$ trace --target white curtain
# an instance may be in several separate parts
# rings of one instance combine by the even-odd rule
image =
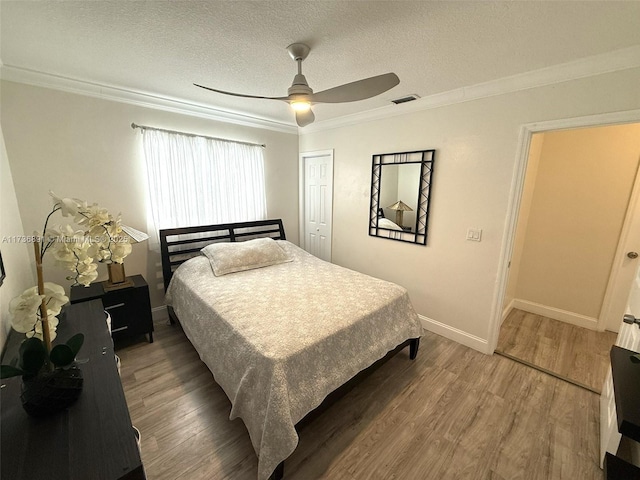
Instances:
[[[143,129],[143,145],[148,177],[150,220],[149,224],[150,248],[159,250],[159,229],[181,227],[266,219],[266,201],[264,175],[263,147],[148,129]]]

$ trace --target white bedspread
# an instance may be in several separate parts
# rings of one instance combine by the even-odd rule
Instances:
[[[258,480],[266,479],[280,462],[287,458],[297,446],[298,438],[294,425],[321,403],[328,394],[407,339],[421,337],[422,330],[405,288],[322,261],[285,240],[277,242],[294,258],[292,262],[215,277],[206,256],[198,256],[181,265],[174,274],[167,293],[167,304],[172,305],[188,337],[232,403],[230,418],[240,417],[245,423],[258,458]]]

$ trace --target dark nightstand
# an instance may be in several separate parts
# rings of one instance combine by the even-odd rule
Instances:
[[[133,286],[116,290],[104,291],[103,282],[92,283],[89,287],[79,286],[71,286],[70,299],[71,304],[97,299],[101,299],[105,309],[111,315],[112,327],[112,337],[116,339],[121,337],[148,334],[150,343],[153,343],[153,325],[149,294],[149,288],[147,283],[141,275],[135,275],[127,278],[133,281]]]

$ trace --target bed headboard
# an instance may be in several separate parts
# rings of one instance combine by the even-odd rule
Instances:
[[[273,219],[247,222],[165,229],[159,230],[164,286],[166,292],[173,273],[178,266],[187,260],[200,254],[200,250],[209,244],[221,242],[236,242],[250,240],[256,238],[269,237],[275,240],[286,240],[282,219]]]

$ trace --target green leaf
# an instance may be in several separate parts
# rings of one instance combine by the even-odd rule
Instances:
[[[75,355],[72,349],[69,345],[65,344],[59,344],[52,349],[50,353],[50,359],[53,364],[57,367],[63,367],[72,363],[75,359]]]
[[[4,379],[25,374],[26,373],[22,370],[13,366],[9,365],[0,365],[0,379]]]
[[[19,351],[21,361],[20,366],[26,374],[36,374],[43,366],[46,360],[46,350],[43,342],[39,339],[34,337],[26,339],[20,346]]]
[[[66,345],[70,347],[73,353],[74,359],[76,355],[77,355],[81,348],[83,344],[84,340],[84,336],[82,333],[78,333],[72,337],[68,340],[67,339]]]

